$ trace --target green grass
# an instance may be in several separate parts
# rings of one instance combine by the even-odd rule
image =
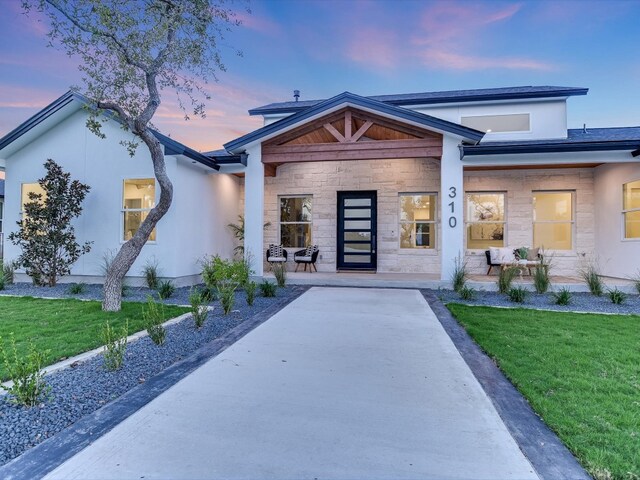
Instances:
[[[488,307],[472,307],[450,303],[449,308],[480,346],[492,357],[507,376],[592,475],[598,479],[640,479],[640,316],[581,314],[540,311],[528,309],[500,309]]]
[[[39,299],[28,297],[0,297],[0,335],[7,344],[11,331],[15,336],[19,352],[26,352],[30,338],[39,350],[50,350],[46,360],[48,365],[63,359],[102,346],[100,331],[105,321],[108,318],[112,327],[120,327],[128,320],[130,334],[144,329],[144,323],[141,312],[144,304],[133,302],[124,302],[120,312],[103,312],[99,301],[84,301],[72,299],[56,300]],[[163,310],[167,319],[178,316],[189,311],[188,308],[166,305]],[[7,379],[4,366],[0,361],[0,377],[3,381]]]

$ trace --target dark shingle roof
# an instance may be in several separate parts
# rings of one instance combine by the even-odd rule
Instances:
[[[518,99],[564,97],[576,95],[587,95],[588,88],[576,87],[548,86],[517,86],[510,87],[464,90],[459,90],[402,94],[371,96],[367,98],[398,106],[435,104]],[[279,113],[291,113],[303,110],[325,100],[318,100],[294,101],[273,103],[249,110],[250,115],[259,115]]]
[[[628,127],[594,128],[567,130],[567,139],[552,139],[517,141],[505,141],[485,142],[475,145],[463,146],[463,155],[485,155],[519,153],[531,153],[581,151],[633,150],[640,147],[640,126]]]

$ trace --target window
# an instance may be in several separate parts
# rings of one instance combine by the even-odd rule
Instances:
[[[155,179],[150,178],[144,179],[126,179],[123,183],[123,207],[122,211],[123,219],[123,240],[126,241],[132,238],[148,215],[149,211],[155,206]],[[156,229],[154,229],[149,238],[150,241],[156,241]]]
[[[288,196],[279,198],[280,210],[280,219],[279,223],[280,235],[280,243],[285,247],[291,247],[300,248],[305,247],[311,244],[312,216],[312,196]]]
[[[624,239],[640,239],[640,180],[632,182],[623,185],[623,207],[624,229]]]
[[[470,128],[489,133],[518,132],[525,132],[530,131],[530,114],[508,114],[506,115],[493,115],[467,116],[461,117],[461,124]]]
[[[43,195],[42,199],[46,198],[46,193],[39,183],[23,183],[21,190],[21,212],[24,212],[24,205],[30,201],[29,197],[29,193],[34,193]]]
[[[573,209],[574,192],[533,192],[533,237],[534,247],[555,250],[571,250],[573,246],[574,212]]]
[[[481,192],[466,194],[466,249],[481,249],[485,250],[491,247],[505,247],[505,193]]]
[[[0,234],[2,234],[3,230],[3,217],[4,203],[3,199],[0,199]],[[0,244],[0,252],[2,248],[2,247]]]
[[[413,248],[434,249],[436,244],[436,194],[401,194],[399,198],[400,200],[400,248]]]

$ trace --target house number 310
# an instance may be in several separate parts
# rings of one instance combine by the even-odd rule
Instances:
[[[453,214],[449,217],[448,221],[450,228],[455,228],[457,225],[457,218],[454,216],[455,212],[455,205],[454,201],[451,201],[448,205],[452,211],[449,213]],[[449,198],[454,199],[457,195],[457,191],[455,187],[449,187]]]

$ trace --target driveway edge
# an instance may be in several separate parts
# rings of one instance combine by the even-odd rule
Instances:
[[[0,468],[0,478],[5,480],[40,479],[89,445],[205,363],[221,353],[233,344],[259,326],[307,291],[308,287],[295,287],[297,294],[283,299],[249,318],[222,336],[201,347],[188,357],[173,364],[144,383],[130,390],[101,408],[79,420],[60,432],[25,452]]]
[[[557,436],[532,409],[528,402],[496,365],[483,351],[457,321],[448,309],[433,292],[421,291],[434,313],[489,398],[512,436],[535,470],[541,480],[591,480],[592,478]]]

